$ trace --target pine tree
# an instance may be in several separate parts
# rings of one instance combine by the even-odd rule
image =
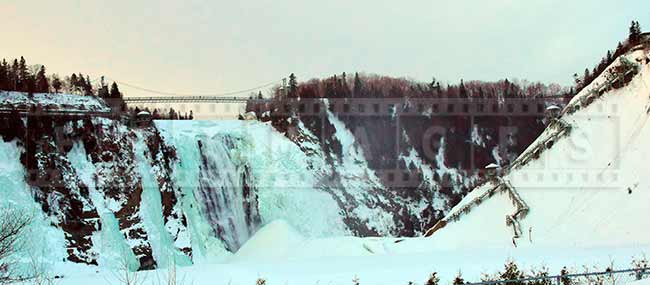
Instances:
[[[100,86],[97,92],[98,97],[103,98],[108,98],[109,96],[109,90],[107,85],[106,85],[104,76],[101,76],[100,81]]]
[[[55,93],[59,93],[63,85],[61,80],[57,74],[53,74],[51,77],[51,81],[52,89],[53,87]]]
[[[85,95],[86,87],[86,81],[84,77],[80,72],[77,80],[77,84],[76,88],[78,92],[82,95]]]
[[[263,96],[261,91],[258,91],[258,97],[257,95],[258,99],[262,100],[260,99],[263,99]]]
[[[606,57],[606,64],[608,65],[612,63],[613,59],[611,51],[608,50]]]
[[[69,77],[68,88],[71,93],[73,93],[77,91],[78,82],[78,78],[76,74],[74,73]]]
[[[588,68],[585,68],[584,74],[583,77],[583,86],[584,86],[588,85],[591,81],[591,76],[590,72]]]
[[[296,77],[294,73],[291,73],[289,77],[289,78],[288,97],[292,97],[290,98],[297,97],[297,95],[298,85]]]
[[[348,81],[346,72],[343,72],[341,76],[341,92],[343,97],[347,98],[352,97],[351,92],[351,91],[348,85]]]
[[[464,84],[464,83],[462,78],[459,87],[459,97],[462,98],[468,98],[468,94]]]
[[[122,98],[122,95],[120,91],[119,90],[118,86],[116,82],[112,82],[114,83],[111,86],[111,88],[109,94],[109,98]]]
[[[437,276],[437,272],[432,272],[428,280],[426,281],[425,285],[438,285],[440,280],[439,279]]]
[[[14,59],[11,69],[10,74],[10,81],[11,87],[10,85],[10,90],[17,91],[19,91],[20,84],[19,71],[19,67],[18,60]]]
[[[363,84],[359,76],[358,72],[355,72],[354,81],[353,93],[353,97],[363,97]]]
[[[639,44],[638,43],[640,39],[641,29],[639,24],[638,21],[632,21],[632,22],[629,29],[629,38],[628,36],[629,42],[633,45]]]
[[[508,261],[505,265],[504,270],[499,276],[501,280],[513,280],[520,279],[524,278],[524,274],[520,271],[517,265],[514,261]],[[514,285],[518,285],[522,283],[520,282],[508,282],[510,283],[505,283],[507,284]]]
[[[462,279],[462,274],[460,270],[459,270],[453,282],[453,285],[460,285],[465,284],[465,282],[463,278]]]
[[[4,58],[0,64],[0,90],[9,90],[9,67],[5,59]]]
[[[94,94],[94,93],[91,81],[89,77],[90,76],[86,76],[86,78],[85,83],[83,87],[85,97],[86,96],[93,96]]]
[[[20,56],[20,62],[19,60],[17,70],[18,82],[17,87],[18,91],[20,91],[27,92],[30,86],[29,85],[30,81],[29,83],[30,76],[24,57]]]
[[[40,93],[48,93],[50,85],[46,76],[45,66],[43,65],[42,64],[36,76],[36,91]]]
[[[573,283],[571,279],[565,276],[569,274],[569,272],[566,267],[563,267],[560,272],[561,280],[560,278],[560,283],[563,285],[572,285]]]

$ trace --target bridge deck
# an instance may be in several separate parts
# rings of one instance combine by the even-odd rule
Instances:
[[[229,97],[207,96],[172,96],[168,97],[159,96],[155,97],[123,97],[124,101],[128,103],[200,103],[245,103],[251,99],[248,97]]]

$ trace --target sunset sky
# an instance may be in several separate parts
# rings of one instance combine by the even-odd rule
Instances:
[[[158,90],[182,93],[217,93],[245,89],[280,79],[294,71],[300,80],[331,75],[335,73],[361,71],[429,81],[432,76],[451,82],[470,79],[493,80],[506,77],[569,84],[574,73],[593,67],[604,54],[627,36],[628,23],[635,18],[645,28],[650,29],[650,1],[535,0],[531,1],[498,0],[494,1],[392,1],[366,0],[298,1],[276,0],[236,1],[68,1],[0,0],[0,26],[3,32],[0,57],[11,58],[25,56],[29,63],[44,63],[50,72],[65,74],[80,72],[96,77],[103,74],[112,79]],[[152,95],[122,86],[127,95]]]

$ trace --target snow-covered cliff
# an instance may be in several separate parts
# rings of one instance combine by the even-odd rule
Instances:
[[[560,247],[635,246],[650,244],[646,230],[648,226],[648,181],[645,171],[649,154],[650,129],[647,124],[650,111],[650,55],[647,49],[637,49],[619,58],[602,74],[575,97],[563,111],[561,117],[544,132],[513,164],[503,177],[475,189],[448,214],[446,225],[431,236],[432,240],[444,248],[455,247]],[[524,215],[520,210],[522,203],[526,205]]]

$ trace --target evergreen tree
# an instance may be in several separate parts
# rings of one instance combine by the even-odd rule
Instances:
[[[52,89],[53,87],[55,93],[59,93],[63,85],[61,80],[57,74],[53,74],[51,77],[51,81]]]
[[[294,73],[291,73],[289,77],[288,96],[289,97],[294,98],[292,97],[297,97],[298,84],[297,79]]]
[[[520,279],[524,278],[524,274],[520,271],[517,265],[514,261],[508,261],[505,265],[504,270],[499,276],[501,280],[513,280]],[[510,283],[505,283],[507,284],[514,285],[518,285],[523,283],[519,282],[508,282]]]
[[[465,284],[465,282],[463,278],[462,279],[462,274],[460,270],[459,270],[455,278],[454,277],[453,285],[460,285]]]
[[[510,87],[510,83],[508,79],[506,78],[504,82],[504,98],[510,98],[511,96],[510,92],[511,88]]]
[[[101,76],[100,81],[100,86],[97,92],[98,97],[103,98],[108,98],[109,96],[109,90],[107,85],[106,85],[104,76]]]
[[[18,79],[18,91],[28,92],[29,90],[29,83],[30,76],[29,71],[27,67],[25,59],[21,55],[20,60],[18,63],[17,73]]]
[[[355,72],[354,81],[353,93],[353,97],[363,97],[363,84],[359,76],[358,72]]]
[[[343,72],[341,76],[341,88],[342,96],[346,98],[348,98],[352,97],[351,91],[348,85],[348,81],[346,72]]]
[[[468,98],[468,93],[466,89],[462,78],[459,87],[459,97],[462,98]]]
[[[36,76],[36,91],[40,93],[48,93],[50,85],[46,76],[45,67],[46,66],[42,65],[41,66]]]
[[[263,96],[261,91],[258,91],[258,97],[257,95],[258,99],[262,100],[260,99],[263,99]]]
[[[76,88],[78,92],[82,95],[85,95],[86,87],[86,81],[84,77],[80,72],[77,80],[77,84]]]
[[[629,38],[628,36],[629,42],[633,45],[639,44],[638,43],[640,39],[641,29],[639,23],[636,21],[632,21],[632,22],[629,29]]]
[[[122,98],[122,95],[120,91],[119,90],[118,86],[116,82],[112,82],[114,83],[111,86],[111,88],[109,94],[109,98]]]
[[[88,96],[92,96],[94,95],[94,91],[92,85],[92,83],[88,75],[87,74],[84,89],[84,95]]]
[[[563,285],[572,285],[573,283],[571,279],[565,276],[569,274],[569,272],[566,267],[563,267],[560,272],[560,277],[561,275],[560,282]]]
[[[591,80],[591,76],[590,72],[588,68],[585,68],[585,69],[583,77],[583,86],[584,86],[588,85]]]
[[[78,82],[78,78],[76,74],[74,73],[70,76],[68,84],[69,91],[74,93],[75,92],[77,91]]]
[[[605,60],[606,58],[606,64],[608,65],[612,63],[613,59],[611,51],[608,50],[607,53]]]
[[[0,64],[0,90],[9,90],[9,68],[8,64],[4,58]]]
[[[20,84],[19,71],[19,64],[17,59],[14,59],[11,69],[10,74],[10,85],[11,83],[10,89],[14,91],[19,91]]]
[[[425,285],[438,285],[440,280],[439,279],[437,276],[437,272],[433,272],[430,276],[428,280],[426,281]]]

